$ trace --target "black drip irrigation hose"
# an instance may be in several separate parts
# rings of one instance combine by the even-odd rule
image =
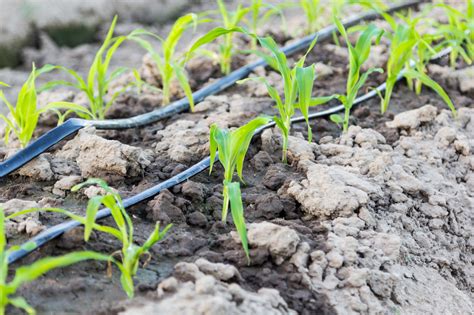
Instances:
[[[135,116],[130,118],[95,121],[74,118],[68,120],[63,124],[54,128],[6,160],[0,163],[0,178],[5,176],[16,170],[68,136],[72,135],[80,129],[87,126],[93,126],[99,129],[124,129],[140,127],[172,116],[175,114],[180,113],[189,109],[189,103],[187,99],[183,98],[163,108],[158,109],[145,114]],[[266,63],[262,58],[252,63],[242,67],[234,71],[227,76],[222,78],[211,84],[193,93],[193,98],[196,104],[200,102],[206,97],[220,92],[231,86],[237,81],[246,77],[257,67],[266,65]],[[288,56],[309,46],[316,36],[320,40],[324,40],[330,38],[337,29],[333,24],[315,33],[282,48],[281,51]],[[372,20],[380,17],[380,13],[373,11],[350,19],[343,24],[346,28],[356,25],[365,20]],[[390,13],[396,11],[412,7],[421,3],[421,0],[415,0],[390,7],[386,12]]]
[[[123,201],[124,207],[127,208],[149,199],[164,190],[170,188],[187,180],[206,169],[210,166],[210,157],[207,157],[186,170],[167,180]],[[70,220],[47,229],[31,239],[26,243],[21,246],[21,249],[11,252],[8,258],[8,263],[10,264],[22,258],[42,246],[49,241],[74,228],[80,226],[80,222],[74,220]],[[355,99],[353,106],[358,105],[384,91],[386,86],[385,82],[376,88],[365,94]],[[325,110],[316,112],[309,115],[309,119],[325,117],[343,110],[344,106],[342,104]],[[111,215],[110,209],[107,208],[99,210],[96,216],[96,220],[102,219]],[[254,136],[260,133],[264,130],[275,126],[275,122],[270,122],[255,131]],[[432,60],[440,58],[448,54],[451,50],[448,48],[433,56]],[[302,115],[291,119],[291,123],[297,123],[306,121]],[[397,81],[403,78],[403,73],[397,77]],[[34,247],[29,245],[34,243]],[[216,159],[219,156],[216,153]]]

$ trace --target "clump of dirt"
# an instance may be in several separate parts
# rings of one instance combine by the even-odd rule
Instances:
[[[143,174],[144,170],[151,162],[151,153],[138,148],[123,144],[114,140],[108,140],[96,135],[94,128],[86,128],[79,131],[78,135],[72,140],[67,143],[55,156],[57,158],[75,162],[80,171],[80,175],[85,178],[88,177],[101,177],[105,179],[109,179],[125,177],[135,177]]]
[[[302,204],[302,210],[320,221],[329,230],[324,250],[306,254],[312,258],[302,266],[310,289],[325,293],[330,304],[340,313],[354,312],[375,313],[388,309],[404,313],[441,312],[465,313],[473,307],[468,293],[474,285],[469,279],[472,226],[471,227],[473,198],[472,179],[472,137],[474,129],[474,110],[465,108],[460,109],[455,120],[447,110],[437,115],[435,107],[426,106],[419,109],[397,115],[388,125],[399,130],[400,139],[392,146],[386,144],[383,136],[374,130],[351,126],[348,133],[332,141],[314,146],[314,155],[298,161],[297,168],[306,173],[306,180],[289,182],[286,192]],[[427,294],[427,290],[434,295],[442,295],[445,303],[419,304],[421,297]],[[427,282],[435,279],[451,284],[442,287],[434,286],[427,288]],[[308,157],[308,150],[303,150],[301,156]]]
[[[175,265],[174,276],[163,280],[158,287],[157,292],[154,296],[143,301],[132,302],[121,314],[154,314],[158,313],[173,314],[248,314],[250,310],[257,314],[296,314],[296,312],[288,308],[287,303],[282,299],[277,290],[269,288],[262,288],[257,292],[250,292],[242,288],[237,282],[242,279],[236,268],[230,265],[211,263],[202,258],[193,263],[179,263]]]

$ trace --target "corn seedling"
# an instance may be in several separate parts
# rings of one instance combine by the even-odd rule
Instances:
[[[260,27],[264,24],[273,16],[278,15],[281,20],[283,28],[286,32],[286,20],[281,6],[276,5],[269,3],[267,3],[262,0],[252,0],[250,7],[250,19],[248,19],[247,24],[249,29],[253,34],[257,34]],[[257,38],[252,36],[251,41],[251,49],[257,49]]]
[[[44,211],[58,213],[65,215],[74,220],[79,222],[84,225],[84,240],[88,241],[93,230],[106,233],[118,239],[122,244],[122,249],[113,253],[109,258],[109,275],[111,271],[111,263],[115,263],[121,272],[120,280],[123,289],[130,298],[134,296],[134,287],[133,278],[136,274],[138,270],[140,259],[143,255],[147,257],[145,264],[152,258],[148,250],[163,238],[171,226],[171,224],[167,226],[161,231],[159,222],[155,225],[155,229],[142,246],[135,245],[133,235],[134,228],[130,217],[124,207],[120,195],[110,188],[105,181],[98,179],[89,179],[85,182],[74,186],[70,191],[77,191],[83,187],[89,185],[97,185],[106,191],[106,195],[92,197],[89,201],[86,210],[86,216],[82,217],[64,209],[58,208],[33,208],[17,212],[16,216],[38,211]],[[101,205],[103,205],[110,209],[113,218],[117,228],[101,225],[95,222],[97,213]],[[120,260],[114,259],[119,256]]]
[[[75,112],[80,117],[86,119],[97,119],[104,120],[106,114],[118,96],[120,96],[129,87],[138,84],[135,82],[129,83],[118,91],[116,91],[106,102],[106,98],[111,82],[127,71],[128,69],[124,67],[119,67],[109,74],[109,68],[112,57],[120,46],[128,37],[124,36],[113,37],[113,34],[117,20],[117,16],[115,16],[109,29],[105,39],[102,45],[96,54],[88,73],[87,78],[83,78],[75,71],[62,66],[57,66],[54,68],[62,70],[69,74],[74,79],[72,82],[63,80],[57,81],[51,81],[43,86],[41,90],[49,89],[53,87],[63,85],[75,88],[83,92],[87,97],[89,104],[88,108],[82,107],[82,110]],[[53,104],[64,105],[72,104],[67,102],[56,102]]]
[[[236,53],[233,43],[233,36],[235,32],[245,33],[239,26],[242,23],[245,16],[250,10],[250,8],[244,8],[240,3],[235,11],[229,11],[222,0],[216,0],[219,8],[220,22],[224,27],[218,27],[213,29],[198,39],[189,50],[187,54],[187,58],[188,60],[192,53],[202,46],[213,41],[219,37],[224,36],[223,42],[219,46],[219,52],[217,53],[209,50],[199,49],[199,53],[203,54],[218,62],[220,65],[221,72],[226,75],[230,73],[231,69],[232,56]]]
[[[287,159],[288,139],[291,126],[291,121],[296,109],[300,110],[306,121],[308,129],[308,140],[312,141],[312,131],[309,122],[309,107],[323,104],[336,97],[335,96],[319,97],[312,97],[313,89],[313,85],[316,75],[314,65],[304,67],[306,56],[312,49],[316,43],[316,38],[311,44],[305,55],[301,57],[292,69],[288,65],[287,59],[284,53],[281,52],[272,37],[258,38],[258,39],[262,46],[270,51],[271,55],[260,54],[272,68],[279,72],[284,83],[284,99],[282,100],[278,91],[263,77],[255,78],[251,78],[239,81],[241,83],[250,80],[256,80],[265,84],[268,93],[275,102],[280,115],[274,118],[275,123],[281,131],[283,140],[282,147],[282,160],[286,163]]]
[[[474,0],[466,0],[467,5],[466,12],[464,13],[446,4],[438,4],[438,6],[443,8],[447,15],[448,19],[448,24],[441,24],[437,25],[437,29],[444,39],[444,45],[451,48],[450,59],[450,65],[454,68],[456,64],[458,57],[461,56],[467,64],[471,64],[474,59]]]
[[[243,183],[243,165],[246,153],[250,144],[253,135],[256,129],[268,123],[272,119],[265,117],[259,117],[252,120],[245,125],[231,131],[219,128],[217,125],[213,124],[210,129],[210,172],[211,174],[217,151],[219,160],[224,168],[223,195],[222,221],[226,221],[229,204],[230,203],[233,221],[241,240],[243,248],[248,260],[249,254],[245,222],[239,182],[232,182],[233,176],[236,171],[239,178]]]
[[[413,63],[413,67],[418,73],[426,74],[427,70],[426,66],[432,57],[438,52],[442,45],[433,46],[433,44],[439,40],[441,36],[418,31],[416,27],[420,24],[419,22],[423,21],[423,25],[429,25],[430,20],[422,17],[416,18],[411,18],[411,11],[407,16],[397,15],[404,23],[413,27],[413,32],[417,42],[417,44],[413,52],[413,57],[410,62],[406,62],[406,68],[411,68]],[[407,83],[410,89],[415,91],[417,95],[421,94],[423,83],[422,81],[418,79],[412,80],[411,77],[406,77]],[[390,24],[394,27],[396,25]],[[388,17],[389,21],[390,17]]]
[[[426,50],[429,45],[426,39],[415,30],[417,20],[412,20],[406,19],[407,23],[397,23],[391,16],[384,14],[385,19],[389,22],[394,32],[388,36],[391,41],[389,55],[386,68],[387,73],[385,93],[383,97],[380,92],[381,102],[381,112],[385,113],[388,108],[393,90],[399,76],[402,75],[410,82],[417,79],[419,90],[424,85],[434,90],[445,102],[454,114],[456,114],[455,107],[447,94],[442,87],[428,76],[425,72],[425,68],[421,64],[427,62]],[[415,61],[416,56],[424,60]],[[414,55],[416,50],[418,56]],[[410,63],[415,62],[415,66]]]
[[[342,122],[344,132],[347,132],[349,124],[349,118],[351,109],[359,91],[367,80],[369,75],[374,72],[383,72],[383,70],[379,68],[372,68],[362,74],[361,73],[361,67],[368,58],[372,44],[372,40],[375,38],[377,43],[384,32],[371,24],[366,27],[359,37],[354,47],[348,37],[346,30],[340,20],[334,16],[334,20],[339,32],[343,37],[345,39],[349,54],[349,71],[346,86],[346,91],[345,95],[337,95],[338,98],[344,106],[344,118],[332,114],[331,119],[337,123]]]
[[[306,17],[307,25],[307,32],[308,34],[316,32],[322,25],[321,23],[321,19],[324,9],[323,5],[320,2],[320,0],[300,0],[300,5]]]
[[[30,141],[37,126],[38,120],[41,114],[50,110],[56,112],[59,118],[59,123],[62,123],[70,110],[81,112],[83,110],[81,106],[70,103],[51,103],[41,108],[37,107],[37,90],[35,84],[35,79],[42,73],[50,71],[55,67],[47,65],[40,69],[36,70],[34,63],[31,73],[19,92],[15,106],[12,105],[6,98],[3,92],[0,89],[0,100],[4,102],[8,108],[9,112],[8,117],[0,113],[0,118],[5,121],[6,125],[5,129],[4,142],[8,144],[11,132],[15,135],[19,141],[22,147],[25,147]],[[64,114],[60,112],[60,108],[69,110]],[[1,85],[7,86],[5,83]]]
[[[22,247],[18,246],[11,246],[8,250],[5,232],[5,216],[3,209],[0,209],[0,315],[5,315],[6,307],[10,305],[23,310],[29,314],[36,314],[34,308],[28,304],[24,298],[15,295],[19,287],[24,284],[35,280],[54,269],[68,266],[86,260],[95,260],[110,261],[110,257],[105,255],[90,251],[80,251],[56,257],[47,257],[39,260],[30,265],[17,268],[13,277],[8,282],[8,258],[11,252],[22,248],[27,249],[35,244],[28,243]],[[11,215],[6,219],[10,219],[25,213],[22,212]]]
[[[140,259],[143,255],[147,257],[145,264],[151,259],[151,255],[149,251],[152,246],[164,238],[165,235],[172,225],[170,224],[160,231],[160,224],[157,222],[154,230],[142,246],[140,246],[134,243],[133,232],[134,228],[130,217],[125,209],[120,195],[111,189],[104,180],[97,179],[90,179],[83,183],[75,186],[70,190],[76,191],[87,185],[97,185],[105,190],[107,194],[103,196],[97,196],[90,199],[86,211],[86,217],[82,219],[85,227],[84,234],[86,242],[88,240],[93,229],[105,232],[115,237],[122,242],[122,249],[112,254],[112,257],[120,256],[120,261],[115,260],[115,263],[121,271],[121,276],[120,278],[123,289],[130,298],[134,296],[134,287],[133,278],[136,274],[138,270]],[[105,226],[101,226],[95,223],[95,218],[99,208],[102,204],[110,209],[113,218],[117,228]]]
[[[139,43],[151,56],[156,65],[162,80],[162,86],[163,100],[162,105],[166,105],[170,103],[170,88],[172,81],[176,78],[185,94],[188,99],[191,109],[194,110],[194,103],[190,86],[184,67],[185,60],[181,56],[177,56],[175,49],[185,30],[191,26],[196,27],[198,23],[197,15],[193,14],[188,14],[181,17],[175,22],[166,39],[164,39],[152,33],[142,30],[136,30],[129,35],[129,38]],[[158,39],[162,44],[160,53],[158,53],[148,41],[142,38],[144,34]]]

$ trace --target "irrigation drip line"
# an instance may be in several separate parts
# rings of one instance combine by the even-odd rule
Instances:
[[[125,208],[132,206],[151,198],[159,193],[164,189],[168,189],[189,179],[206,169],[210,166],[210,157],[208,157],[173,177],[134,196],[127,198],[123,202]],[[11,252],[8,258],[8,265],[22,258],[42,246],[49,241],[74,228],[80,226],[80,222],[74,220],[70,220],[47,229],[23,244],[19,250]],[[385,82],[376,88],[365,94],[355,99],[353,106],[358,105],[384,91],[386,87]],[[325,110],[316,112],[309,115],[309,119],[325,117],[343,110],[344,106],[341,104]],[[100,220],[111,215],[110,209],[106,208],[99,211],[96,216],[96,220]],[[275,122],[271,122],[255,131],[254,136],[260,133],[264,130],[275,126]],[[452,50],[448,48],[433,56],[432,60],[440,58],[448,54]],[[302,115],[291,119],[291,123],[297,123],[306,121]],[[397,78],[397,82],[403,78],[403,71]],[[215,158],[218,159],[218,151]]]
[[[186,97],[174,102],[167,106],[147,113],[124,119],[117,119],[97,121],[74,118],[69,119],[61,125],[54,128],[43,135],[23,149],[4,161],[0,163],[0,178],[5,176],[16,170],[68,136],[87,126],[93,126],[98,129],[124,129],[140,127],[172,116],[189,109],[189,103]],[[193,98],[196,104],[200,102],[206,97],[220,92],[231,86],[236,82],[248,76],[255,68],[267,65],[263,59],[259,59],[230,73],[230,74],[203,88],[193,93]],[[335,25],[331,25],[311,35],[305,37],[297,41],[282,48],[281,51],[286,55],[290,55],[308,47],[316,36],[320,40],[324,40],[330,38],[337,29]],[[350,19],[343,24],[347,28],[358,24],[362,21],[372,20],[380,17],[380,13],[373,11]],[[421,0],[416,0],[393,6],[386,10],[388,13],[412,7],[421,3]]]

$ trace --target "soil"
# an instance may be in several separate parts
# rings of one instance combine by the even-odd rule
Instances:
[[[354,109],[349,132],[343,135],[338,127],[327,119],[312,120],[313,142],[308,143],[306,125],[294,124],[290,140],[289,164],[282,164],[279,131],[273,128],[255,137],[247,153],[242,191],[249,236],[251,262],[249,266],[236,236],[230,215],[225,224],[221,220],[223,168],[217,164],[211,175],[205,172],[129,209],[135,228],[135,242],[142,244],[153,229],[156,221],[173,226],[164,240],[151,249],[152,259],[136,276],[136,297],[128,301],[120,286],[118,269],[110,279],[106,275],[106,264],[99,262],[86,262],[50,272],[39,280],[23,286],[18,292],[41,314],[151,314],[155,313],[176,314],[381,314],[468,314],[472,312],[472,215],[474,192],[474,100],[472,92],[460,92],[461,77],[440,75],[437,79],[451,97],[458,110],[458,118],[454,119],[436,94],[424,88],[421,95],[416,95],[402,82],[396,86],[389,110],[384,116],[379,113],[379,100],[375,98]],[[126,198],[175,175],[208,155],[208,129],[212,122],[228,128],[237,127],[259,114],[275,114],[273,103],[258,83],[246,83],[231,88],[219,95],[209,97],[197,106],[195,113],[184,113],[142,128],[116,131],[83,130],[0,182],[0,203],[15,199],[34,201],[39,205],[62,207],[83,215],[87,198],[101,191],[69,192],[70,187],[88,177],[102,177]],[[306,61],[320,63],[321,75],[315,83],[316,95],[326,95],[344,90],[347,64],[329,41],[317,45]],[[12,270],[39,258],[85,248],[110,254],[121,247],[116,240],[101,233],[94,233],[91,242],[84,243],[81,228],[76,228],[12,266]],[[8,230],[9,244],[20,243],[43,228],[63,222],[64,216],[42,213],[37,217],[20,220]],[[160,96],[146,92],[142,95],[128,94],[119,99],[111,116],[122,117],[148,111],[155,107]],[[195,77],[195,87],[204,85],[216,75],[210,69],[207,76]],[[256,75],[264,75],[278,86],[278,78],[270,69],[256,70]],[[365,88],[383,83],[384,75],[373,75]],[[447,72],[446,58],[435,63]],[[23,204],[14,201],[10,211],[20,210]],[[4,156],[11,154],[12,148],[1,147]],[[45,123],[39,128],[39,134],[51,128]],[[373,64],[383,63],[385,52]],[[114,225],[109,217],[102,223]]]

